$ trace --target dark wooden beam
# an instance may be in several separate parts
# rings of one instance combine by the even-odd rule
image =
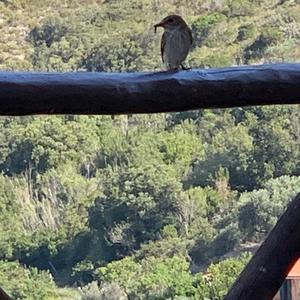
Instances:
[[[234,284],[224,300],[272,300],[279,289],[293,265],[300,256],[300,194],[298,194],[290,204],[264,242],[251,259]]]
[[[203,70],[197,69],[188,71],[170,72],[124,73],[88,73],[84,72],[70,73],[32,73],[4,72],[0,73],[0,115],[56,114],[105,114],[150,113],[181,111],[205,108],[215,108],[238,107],[254,105],[293,104],[300,104],[300,64],[249,66]]]

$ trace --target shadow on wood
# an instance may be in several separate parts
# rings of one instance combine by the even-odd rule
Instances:
[[[293,266],[295,262],[300,256],[300,195],[299,193],[289,205],[287,209],[283,214],[264,242],[254,255],[232,287],[224,300],[272,300],[284,281],[289,271]]]
[[[12,300],[5,292],[4,290],[0,288],[0,300]]]
[[[0,73],[0,115],[56,114],[114,114],[171,112],[207,108],[220,108],[256,105],[287,104],[295,104],[300,103],[300,64],[285,64],[277,65],[248,66],[217,69],[180,71],[148,73],[87,73],[83,72],[71,73],[32,73],[4,72]]]

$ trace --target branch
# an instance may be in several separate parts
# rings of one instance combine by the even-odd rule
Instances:
[[[60,73],[0,72],[0,115],[54,114],[114,114],[171,112],[207,108],[220,108],[256,105],[289,104],[300,104],[300,64],[285,64],[277,65],[270,65],[237,67],[218,69],[196,70],[173,72],[122,73],[88,73],[84,72],[70,73]]]
[[[288,273],[300,255],[300,192],[290,204],[264,242],[254,255],[232,287],[224,300],[251,300],[255,299],[264,300],[271,300],[280,288]]]

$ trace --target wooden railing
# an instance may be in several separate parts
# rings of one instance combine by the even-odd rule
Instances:
[[[281,65],[272,65],[252,66],[202,70],[194,70],[177,72],[135,73],[32,73],[0,72],[0,115],[54,114],[121,114],[171,112],[207,108],[223,108],[256,105],[287,104],[296,104],[300,102],[300,64],[283,64]]]

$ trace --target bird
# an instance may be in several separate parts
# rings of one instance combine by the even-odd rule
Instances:
[[[161,53],[162,61],[166,66],[168,70],[178,70],[180,66],[184,70],[188,70],[182,64],[186,58],[191,48],[193,42],[192,31],[182,17],[178,15],[169,15],[160,22],[154,25],[154,32],[156,33],[158,27],[161,27],[165,30],[161,38]]]

